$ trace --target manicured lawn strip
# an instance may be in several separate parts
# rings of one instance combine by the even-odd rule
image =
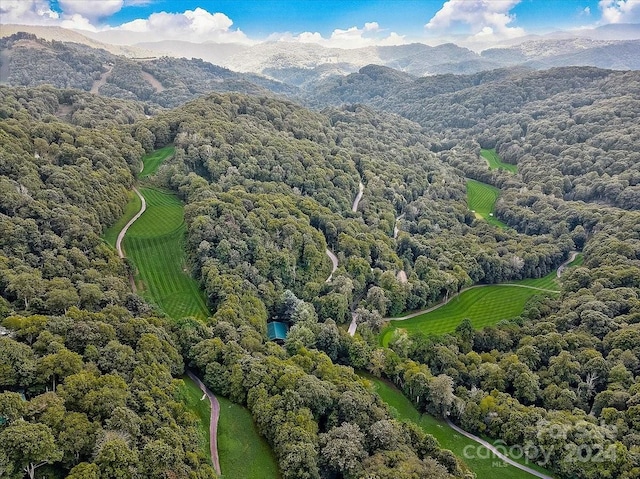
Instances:
[[[512,173],[517,173],[518,169],[517,165],[506,163],[501,160],[499,156],[494,149],[481,149],[480,155],[487,161],[490,169],[503,169]]]
[[[225,398],[218,396],[218,400],[220,404],[220,413],[218,427],[218,447],[222,479],[274,479],[280,477],[276,460],[270,447],[264,438],[259,435],[250,413],[247,409],[232,402]]]
[[[108,244],[114,248],[119,234],[122,229],[127,223],[141,208],[141,202],[139,197],[131,190],[129,193],[129,200],[125,208],[122,216],[109,228],[103,233],[103,238]]]
[[[185,375],[181,378],[185,384],[180,387],[180,393],[182,401],[188,409],[199,418],[198,429],[200,436],[200,444],[202,452],[211,460],[210,441],[209,431],[211,414],[210,405],[208,399],[201,400],[203,394],[196,383],[192,381],[189,377]]]
[[[189,275],[184,250],[185,225],[183,215],[183,206],[179,199],[173,194],[150,188],[141,188],[141,193],[147,202],[147,210],[130,228],[124,240],[124,246],[129,257],[137,267],[139,280],[144,284],[143,295],[158,306],[164,313],[173,318],[192,316],[203,318],[208,316],[206,302],[197,282]]]
[[[147,155],[143,158],[144,167],[138,176],[141,178],[151,175],[156,172],[161,163],[174,154],[176,148],[172,145],[159,149]]]
[[[545,276],[541,278],[530,278],[512,282],[515,284],[518,284],[536,287],[544,289],[555,290],[560,290],[559,284],[557,282],[557,274],[555,269],[552,272]]]
[[[507,479],[531,479],[531,475],[512,466],[506,464],[499,459],[493,457],[492,453],[482,446],[458,433],[452,429],[442,420],[426,414],[421,414],[404,395],[404,394],[390,383],[366,374],[360,374],[374,384],[376,391],[385,403],[391,407],[392,413],[397,419],[413,422],[422,428],[425,432],[434,436],[442,447],[450,450],[464,462],[471,470],[475,472],[478,478],[487,478],[496,477]],[[468,453],[472,451],[474,458],[465,458],[465,446]]]
[[[535,295],[542,294],[551,294],[532,289],[505,285],[491,285],[471,289],[465,292],[445,305],[433,311],[402,321],[393,321],[381,332],[381,343],[386,347],[395,329],[404,329],[409,333],[439,334],[453,332],[463,319],[468,318],[476,329],[495,324],[501,320],[513,318],[521,314],[528,299]]]
[[[467,200],[469,209],[475,212],[476,217],[484,219],[491,224],[505,229],[508,226],[490,214],[494,213],[493,212],[495,204],[500,194],[500,190],[493,186],[474,180],[468,179],[466,184],[467,186]]]

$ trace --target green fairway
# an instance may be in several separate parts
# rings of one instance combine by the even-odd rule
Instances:
[[[232,402],[225,398],[218,396],[220,407],[220,413],[218,427],[218,448],[220,460],[221,479],[274,479],[280,477],[276,460],[270,447],[264,438],[259,435],[250,413],[247,409]]]
[[[141,192],[147,203],[147,210],[129,229],[125,237],[124,246],[127,256],[137,268],[137,282],[141,287],[143,296],[153,302],[166,314],[172,318],[191,316],[205,318],[208,314],[205,299],[197,283],[189,274],[184,251],[185,232],[186,228],[183,215],[183,206],[179,199],[173,194],[149,188],[141,188]]]
[[[475,180],[467,179],[467,200],[469,209],[475,213],[476,218],[480,218],[485,220],[489,223],[499,227],[506,228],[505,224],[493,216],[494,206],[500,194],[500,190],[495,187]]]
[[[514,467],[495,457],[484,447],[472,440],[458,433],[448,426],[445,421],[426,414],[421,414],[405,396],[402,392],[390,383],[366,374],[358,373],[372,382],[376,392],[390,407],[393,416],[400,420],[413,422],[437,439],[441,447],[450,450],[457,456],[480,478],[498,477],[502,479],[532,479],[531,475]],[[540,471],[548,474],[548,471],[527,462],[526,465]],[[515,461],[526,464],[517,458],[512,457]]]
[[[129,200],[122,215],[115,224],[114,224],[103,233],[103,238],[111,247],[115,248],[118,235],[122,229],[130,219],[134,217],[136,213],[140,210],[141,204],[140,198],[131,190],[129,193]]]
[[[530,278],[517,281],[513,282],[515,284],[530,286],[544,289],[555,290],[560,290],[559,285],[557,281],[557,276],[556,269],[547,275],[541,278]],[[568,267],[572,266],[571,263]]]
[[[185,384],[180,387],[180,394],[182,401],[188,409],[198,417],[199,422],[198,426],[200,447],[204,455],[211,461],[210,441],[209,432],[211,412],[209,400],[202,400],[203,394],[195,382],[186,375],[181,378]]]
[[[139,175],[140,178],[144,178],[156,172],[161,163],[174,154],[176,148],[172,145],[156,150],[143,158],[144,167]]]
[[[487,161],[490,169],[502,169],[508,171],[512,173],[517,173],[518,169],[517,165],[506,163],[501,160],[499,156],[494,149],[481,149],[480,155]]]
[[[521,314],[526,303],[532,296],[542,294],[553,294],[530,288],[524,288],[512,285],[490,285],[476,287],[465,291],[445,305],[430,312],[408,319],[400,321],[392,321],[381,333],[381,344],[386,347],[396,329],[403,329],[410,333],[439,334],[453,332],[463,319],[468,318],[476,329],[495,324],[501,320],[515,317]],[[548,277],[530,281],[543,283]]]

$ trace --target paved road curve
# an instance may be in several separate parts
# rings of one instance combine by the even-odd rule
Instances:
[[[187,370],[187,374],[199,387],[208,398],[210,402],[211,406],[210,433],[210,447],[212,463],[217,475],[221,476],[217,446],[217,428],[220,408],[218,400],[212,392],[204,385],[200,379],[196,376],[191,371]]]
[[[326,280],[327,283],[331,281],[333,273],[337,270],[338,266],[338,259],[336,255],[330,250],[327,248],[325,251],[326,254],[330,259],[332,263],[332,270],[330,274]]]
[[[578,251],[572,251],[570,254],[568,259],[558,267],[557,272],[557,278],[561,277],[561,276],[568,265],[575,260],[575,259],[579,253]]]
[[[123,228],[120,232],[117,238],[116,245],[116,249],[120,258],[125,258],[124,252],[122,248],[122,242],[127,231],[132,224],[138,219],[142,216],[146,209],[146,200],[134,185],[133,191],[137,194],[141,201],[141,208],[137,214],[132,218],[129,221]]]
[[[519,464],[498,451],[494,446],[478,437],[460,428],[448,419],[445,419],[448,425],[458,433],[480,444],[492,452],[497,457],[509,464],[525,472],[542,479],[553,479],[553,477],[539,472],[526,466]]]
[[[352,212],[356,212],[358,208],[359,203],[363,196],[364,189],[364,185],[361,181],[359,184],[359,189],[358,193],[355,198],[352,207]]]

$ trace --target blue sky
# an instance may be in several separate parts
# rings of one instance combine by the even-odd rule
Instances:
[[[502,40],[533,33],[544,33],[556,30],[596,26],[609,23],[640,23],[640,0],[0,0],[0,20],[4,23],[50,24],[93,31],[119,30],[147,36],[149,40],[169,38],[177,38],[195,41],[239,42],[251,43],[268,39],[321,43],[330,46],[365,46],[369,44],[395,44],[438,39],[462,39],[482,41]]]

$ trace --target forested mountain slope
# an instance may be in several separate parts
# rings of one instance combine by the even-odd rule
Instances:
[[[45,457],[57,471],[71,476],[127,470],[130,477],[194,477],[211,477],[188,439],[194,419],[177,405],[172,378],[187,364],[197,370],[215,393],[247,406],[276,454],[283,478],[469,477],[465,465],[415,425],[399,422],[353,369],[366,369],[395,383],[422,412],[451,418],[467,429],[542,453],[530,458],[565,478],[636,477],[640,469],[639,428],[640,215],[637,211],[637,73],[577,68],[538,72],[500,70],[472,76],[416,79],[378,67],[368,67],[337,91],[329,84],[330,100],[347,99],[354,84],[367,105],[328,105],[319,113],[271,96],[213,93],[168,111],[149,111],[137,103],[48,88],[2,88],[2,220],[10,233],[3,236],[0,281],[3,325],[11,330],[0,376],[2,389],[26,389],[27,403],[11,393],[0,394],[0,414],[11,419],[0,432],[13,446],[0,457],[0,468],[15,473],[23,428],[37,428],[49,447]],[[155,186],[171,189],[185,202],[187,268],[201,284],[213,314],[205,322],[186,317],[171,323],[154,317],[148,305],[126,290],[126,267],[97,235],[120,214],[143,152],[173,144],[176,152],[155,174]],[[452,334],[429,337],[398,332],[384,349],[376,337],[385,316],[429,306],[469,285],[542,277],[554,270],[574,249],[583,251],[584,263],[560,277],[561,295],[531,299],[522,314],[478,331],[464,320]],[[500,188],[495,214],[511,227],[501,228],[477,218],[468,206],[466,183],[469,177]],[[79,451],[66,443],[64,420],[71,415],[97,434]],[[518,173],[490,169],[479,155],[480,148],[495,148],[505,161],[519,164]],[[291,326],[283,347],[266,340],[266,323],[272,319]],[[43,395],[59,406],[54,415],[38,412]],[[328,282],[331,266],[325,247],[337,254],[340,266]],[[354,313],[359,325],[355,337],[345,331]],[[80,399],[80,385],[89,383],[91,401]],[[351,211],[360,183],[365,187],[361,203]],[[594,186],[621,184],[616,195]],[[569,169],[565,160],[572,150],[578,159]],[[322,89],[308,100],[321,104]],[[371,85],[380,87],[376,95],[366,93]],[[393,229],[403,217],[397,238]]]
[[[17,33],[0,40],[0,82],[16,86],[32,86],[47,84],[60,88],[74,88],[106,96],[130,100],[139,100],[166,107],[177,106],[199,95],[212,91],[236,91],[255,94],[267,94],[271,91],[278,93],[293,93],[295,88],[253,74],[239,74],[203,61],[164,57],[156,58],[137,59],[114,55],[102,49],[98,49],[75,43],[42,40],[31,34]]]
[[[606,203],[627,209],[640,209],[640,163],[636,147],[640,125],[640,72],[620,72],[583,67],[560,68],[543,71],[498,70],[467,76],[439,76],[408,81],[381,67],[370,66],[353,75],[330,82],[307,92],[307,100],[316,105],[362,102],[375,108],[394,112],[419,123],[434,136],[434,149],[448,148],[469,140],[484,148],[495,148],[505,161],[519,165],[523,181],[531,186],[537,185],[543,192],[567,199]]]

